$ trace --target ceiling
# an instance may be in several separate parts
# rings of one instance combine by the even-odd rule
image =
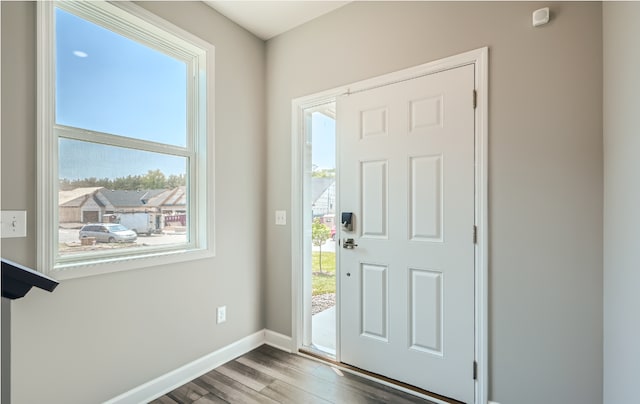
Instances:
[[[345,5],[351,1],[268,1],[206,0],[205,3],[217,11],[263,40],[267,40]]]

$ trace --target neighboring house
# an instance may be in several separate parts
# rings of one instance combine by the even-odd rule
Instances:
[[[313,217],[320,217],[335,212],[335,199],[336,195],[335,188],[335,177],[312,177],[312,207]]]
[[[101,187],[83,187],[67,191],[60,191],[58,203],[59,205],[59,223],[82,222],[96,222],[100,221],[102,211],[104,207],[99,200],[94,197],[98,191],[104,189]]]
[[[148,212],[146,211],[158,212],[158,207],[149,203],[152,198],[167,191],[163,189],[153,190],[113,190],[103,189],[96,193],[96,197],[104,207],[103,214],[110,214],[124,212]]]
[[[170,190],[163,190],[148,200],[148,205],[156,207],[160,210],[161,213],[168,215],[186,214],[186,186],[180,186]]]
[[[169,226],[174,225],[186,226],[187,219],[186,200],[186,186],[181,186],[170,190],[167,190],[153,197],[149,202],[149,204],[157,207],[163,216],[165,221],[165,225]]]
[[[72,190],[59,192],[59,223],[79,223],[102,222],[105,215],[128,212],[149,212],[169,214],[186,214],[186,198],[185,187],[179,187],[169,190],[164,189],[131,191],[125,190],[111,190],[101,187],[85,187]]]

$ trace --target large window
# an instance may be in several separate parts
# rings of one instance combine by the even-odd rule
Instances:
[[[38,229],[39,269],[61,278],[74,277],[198,258],[213,255],[213,115],[212,110],[213,46],[130,3],[66,2],[39,2],[39,164]]]

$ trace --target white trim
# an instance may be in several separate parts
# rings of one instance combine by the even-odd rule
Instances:
[[[55,120],[52,108],[48,108],[48,104],[54,99],[54,92],[52,86],[45,86],[44,83],[55,83],[55,77],[53,77],[53,69],[49,68],[53,63],[53,52],[47,51],[54,48],[55,37],[49,33],[54,11],[52,7],[38,3],[37,8],[37,49],[38,53],[37,68],[37,125],[37,203],[36,218],[38,231],[36,232],[37,246],[37,269],[46,274],[51,266],[51,259],[55,254],[58,237],[57,233],[52,230],[53,222],[57,223],[57,209],[54,210],[54,217],[52,217],[51,207],[57,199],[57,190],[50,178],[57,178],[58,164],[45,164],[49,155],[57,155],[57,144],[51,135],[43,136],[44,133],[50,134],[53,126],[49,124]]]
[[[302,205],[303,177],[304,168],[305,124],[305,110],[335,101],[340,94],[344,93],[345,89],[339,88],[292,100],[292,106],[291,189],[291,238],[292,246],[291,250],[292,318],[292,326],[291,351],[295,352],[304,345],[305,336],[309,333],[311,318],[311,306],[305,302],[305,296],[300,292],[303,290],[304,250],[303,242],[305,209]],[[309,324],[305,324],[304,318],[308,319]],[[304,310],[308,312],[306,316]]]
[[[133,256],[122,255],[118,257],[114,257],[109,260],[97,260],[94,262],[87,260],[76,266],[68,265],[61,269],[48,272],[49,276],[59,281],[124,271],[186,262],[213,257],[213,253],[207,249],[197,249],[187,249],[175,250],[163,252],[157,249],[147,255],[140,254]],[[40,272],[47,273],[39,267]],[[167,244],[167,248],[172,247]]]
[[[2,375],[2,366],[5,362],[2,359],[2,351],[1,347],[3,347],[3,337],[4,333],[2,331],[2,323],[3,325],[2,316],[2,310],[0,307],[0,381],[3,380]],[[2,121],[1,117],[2,113],[1,98],[0,96],[0,139],[2,138],[1,133],[1,127],[2,129],[1,121]],[[2,383],[0,382],[0,401],[3,397],[2,392]],[[1,32],[1,12],[2,8],[0,5],[0,34]],[[1,51],[0,54],[0,79],[1,77],[1,64],[2,66],[1,59]],[[1,183],[1,178],[0,181],[0,202],[1,200],[1,188],[2,190]],[[1,275],[0,278],[0,290],[2,286]],[[0,82],[0,95],[1,93],[1,79]],[[1,245],[0,248],[0,256],[2,256],[1,251]],[[0,168],[1,166],[1,156],[0,158]],[[0,203],[0,212],[1,210],[1,201]],[[6,343],[8,344],[8,340]],[[9,334],[9,332],[6,333]]]
[[[476,212],[476,225],[478,229],[475,260],[476,270],[475,294],[476,298],[475,307],[476,331],[475,342],[476,360],[478,364],[478,371],[476,385],[476,403],[486,403],[488,399],[489,383],[489,340],[488,336],[489,322],[488,302],[489,294],[488,262],[489,252],[488,180],[489,160],[488,148],[489,92],[488,74],[489,66],[489,51],[486,47],[477,50],[475,58],[477,102],[476,115],[476,144],[475,148],[476,156],[476,196],[475,200]]]
[[[475,404],[487,403],[489,382],[488,365],[488,326],[489,322],[488,305],[488,252],[489,248],[488,225],[488,61],[488,48],[484,47],[421,65],[296,99],[292,100],[292,123],[291,232],[291,248],[292,254],[291,269],[292,291],[292,340],[294,352],[302,347],[303,323],[303,297],[300,292],[302,279],[300,272],[303,267],[302,244],[303,209],[300,198],[302,187],[302,170],[304,125],[303,114],[306,108],[335,99],[340,95],[363,91],[471,64],[475,65],[475,84],[478,95],[476,112],[475,145],[476,170],[475,179],[475,223],[478,228],[478,234],[475,257],[475,359],[478,363],[478,378],[476,382]],[[336,359],[340,358],[339,343]]]
[[[197,378],[219,366],[249,352],[265,343],[265,330],[261,330],[189,363],[124,393],[105,402],[105,404],[135,404],[145,402],[149,402],[167,393],[184,384]]]
[[[401,82],[455,68],[480,62],[482,52],[488,52],[488,48],[485,47],[431,62],[365,80],[348,85],[342,88],[341,94],[349,94],[368,90],[396,83]]]
[[[264,335],[265,344],[272,346],[283,351],[291,353],[292,339],[291,337],[269,330],[265,330]]]

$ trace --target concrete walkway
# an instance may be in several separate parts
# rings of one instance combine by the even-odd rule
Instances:
[[[336,352],[336,305],[312,316],[312,345],[316,348],[322,351],[335,356]]]

